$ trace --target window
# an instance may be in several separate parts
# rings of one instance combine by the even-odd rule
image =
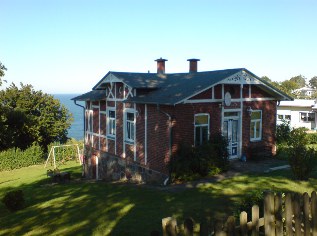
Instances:
[[[284,118],[285,120],[289,120],[290,122],[291,118],[291,115],[285,115]]]
[[[287,115],[279,114],[277,116],[278,120],[285,120],[290,121],[291,119],[291,115]]]
[[[134,118],[135,118],[134,112],[126,112],[125,115],[126,115],[125,120],[126,120],[125,135],[125,140],[129,142],[134,142],[135,138],[135,131],[134,133],[135,127],[135,122]]]
[[[116,113],[114,109],[109,109],[107,112],[107,136],[111,137],[115,137],[116,133]]]
[[[261,140],[262,132],[262,111],[252,111],[251,119],[250,130],[250,140],[252,141],[256,141]]]
[[[198,146],[202,144],[209,139],[209,115],[207,114],[199,114],[195,115],[195,146]]]
[[[303,122],[315,122],[315,113],[300,112],[300,121]]]

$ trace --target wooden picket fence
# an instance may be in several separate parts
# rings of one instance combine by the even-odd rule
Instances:
[[[264,213],[263,217],[259,218],[259,207],[255,205],[252,208],[252,216],[250,217],[252,220],[248,222],[248,217],[246,212],[241,212],[239,222],[236,221],[235,217],[230,216],[225,223],[218,221],[213,222],[213,224],[200,223],[199,226],[200,226],[199,230],[194,229],[195,224],[191,217],[185,220],[183,225],[178,225],[175,219],[170,217],[162,219],[163,236],[176,235],[187,235],[185,236],[198,235],[206,236],[213,235],[219,236],[232,235],[253,235],[251,236],[262,235],[275,236],[292,235],[317,236],[317,199],[316,192],[313,191],[310,198],[308,193],[304,193],[303,195],[291,193],[286,193],[285,195],[268,192],[264,193]]]

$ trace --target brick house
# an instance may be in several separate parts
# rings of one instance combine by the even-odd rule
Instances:
[[[194,146],[199,145],[208,139],[212,135],[221,132],[229,141],[230,159],[239,158],[244,154],[249,158],[253,157],[252,151],[259,147],[263,155],[271,156],[275,151],[275,134],[277,101],[293,99],[244,68],[201,72],[197,72],[197,64],[200,59],[189,59],[189,73],[165,74],[165,59],[156,59],[157,65],[157,73],[147,73],[109,72],[93,87],[92,91],[73,98],[74,101],[85,101],[85,171],[87,176],[99,179],[109,179],[132,178],[146,181],[159,178],[165,178],[168,173],[166,164],[181,142],[186,142]]]

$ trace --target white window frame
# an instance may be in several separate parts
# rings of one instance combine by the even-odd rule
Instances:
[[[308,123],[315,122],[316,116],[314,112],[300,112],[299,115],[299,119],[300,123]],[[312,121],[309,120],[308,117],[309,119],[309,114],[314,114],[314,120]],[[302,114],[305,114],[306,120],[302,120]]]
[[[107,122],[106,129],[107,129],[106,132],[107,137],[111,138],[115,138],[116,136],[116,111],[115,107],[107,107],[106,112],[107,112],[106,119],[107,119],[106,122]],[[114,118],[110,117],[110,111],[114,112],[115,113],[115,117]],[[114,128],[113,130],[112,128],[113,122],[114,124]],[[110,132],[111,130],[115,131],[113,132],[115,133]]]
[[[277,114],[277,120],[284,121],[282,120],[291,121],[291,119],[292,119],[290,114]],[[279,118],[280,115],[282,118]],[[285,118],[288,117],[290,118]]]
[[[262,139],[262,110],[253,110],[252,113],[260,112],[260,119],[252,119],[252,118],[251,116],[250,127],[250,141],[261,141]],[[260,126],[259,135],[256,131],[256,124],[259,123],[260,123]],[[251,137],[251,129],[253,128],[254,137]],[[251,124],[254,123],[254,125]]]
[[[194,146],[198,146],[196,144],[196,128],[199,127],[207,127],[208,133],[207,141],[208,139],[209,141],[210,131],[210,115],[207,113],[197,113],[196,115],[195,113],[194,120]],[[196,117],[198,117],[199,116],[206,116],[208,117],[208,121],[207,124],[204,124],[196,125]],[[200,145],[203,143],[198,144]],[[201,133],[202,135],[202,132]]]
[[[86,115],[87,113],[87,130],[86,128],[87,133],[91,133],[92,135],[93,131],[93,113],[92,102],[88,102],[86,110],[87,111]]]
[[[132,143],[136,142],[135,141],[136,135],[136,113],[134,109],[125,109],[124,112],[124,136],[125,142]],[[133,122],[127,119],[128,113],[129,113],[133,114],[134,118]],[[130,129],[130,135],[129,134],[127,130],[129,125],[127,124],[133,124],[133,129],[134,130]],[[132,136],[131,135],[131,132],[133,132],[133,136],[132,138],[128,136]]]

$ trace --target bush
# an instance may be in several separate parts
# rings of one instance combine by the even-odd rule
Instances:
[[[197,147],[192,147],[188,144],[181,143],[175,155],[173,155],[169,163],[169,169],[171,176],[171,181],[180,180],[191,180],[209,175],[213,175],[218,173],[227,169],[229,165],[229,156],[227,148],[228,144],[226,139],[219,134],[211,137],[209,142]]]
[[[287,142],[289,140],[291,131],[290,122],[285,120],[283,120],[282,123],[277,125],[276,128],[276,140],[277,144],[279,144]]]
[[[194,173],[193,169],[196,169],[192,166],[196,165],[193,163],[195,162],[194,157],[194,153],[193,149],[189,144],[185,143],[181,143],[178,148],[176,153],[172,157],[168,165],[170,174],[171,174],[172,181],[174,181],[178,179],[183,180],[191,180],[192,177]]]
[[[317,152],[312,148],[308,148],[304,146],[297,146],[299,147],[294,147],[289,149],[289,163],[291,167],[292,172],[296,179],[301,180],[308,180],[312,173],[315,169],[317,160]]]
[[[308,138],[305,129],[299,128],[291,131],[290,138],[288,142],[289,147],[288,149],[289,163],[291,167],[292,172],[297,180],[306,180],[310,177],[316,166],[317,162],[317,152],[312,148],[307,148],[306,146]]]
[[[317,133],[308,133],[307,136],[307,141],[308,143],[306,144],[317,144]]]
[[[38,144],[34,143],[33,144],[33,145],[25,150],[23,152],[20,148],[14,149],[16,148],[9,149],[5,151],[0,152],[0,171],[16,169],[42,163],[44,159],[44,153],[42,149]]]
[[[263,215],[263,210],[264,212],[263,206],[264,196],[264,192],[261,190],[253,190],[245,195],[235,206],[233,213],[234,216],[239,219],[240,215],[240,213],[244,211],[246,212],[248,216],[248,220],[252,220],[249,217],[253,216],[252,215],[252,209],[253,205],[257,205],[259,206],[260,216]]]
[[[18,210],[23,209],[25,204],[24,195],[22,191],[23,190],[12,190],[14,191],[7,192],[2,200],[2,201],[8,209],[9,210],[13,212]]]

